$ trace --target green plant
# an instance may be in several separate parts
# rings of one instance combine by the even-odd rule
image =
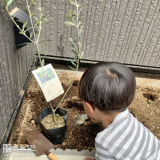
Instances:
[[[84,4],[79,4],[78,5],[77,0],[69,0],[70,3],[74,5],[75,9],[76,10],[69,10],[69,14],[67,15],[68,19],[69,20],[63,23],[69,26],[74,27],[76,29],[77,33],[72,33],[72,37],[69,38],[70,42],[71,40],[72,50],[72,55],[73,59],[71,59],[71,62],[74,67],[69,66],[71,69],[75,71],[74,76],[71,83],[68,88],[66,92],[59,103],[55,109],[54,111],[52,107],[51,107],[54,115],[53,117],[55,118],[55,113],[56,111],[59,107],[66,95],[70,89],[75,79],[80,63],[80,61],[83,55],[82,46],[82,41],[81,36],[83,28],[83,25],[81,21],[80,20],[80,14],[82,10],[85,6]],[[51,103],[49,104],[51,105]]]
[[[44,63],[44,59],[41,59],[41,56],[40,56],[42,53],[46,55],[46,51],[41,51],[39,48],[39,43],[46,41],[52,41],[50,40],[40,40],[40,37],[42,29],[42,24],[45,22],[49,21],[46,17],[42,12],[42,7],[45,1],[46,0],[26,0],[26,3],[14,2],[21,5],[25,7],[25,11],[26,13],[29,17],[31,22],[31,27],[28,23],[28,21],[25,22],[17,20],[17,22],[13,19],[15,18],[11,16],[9,10],[8,11],[9,4],[10,6],[13,1],[14,0],[0,0],[2,1],[9,16],[18,29],[20,30],[19,33],[23,35],[28,39],[35,44],[37,51],[36,51],[38,55],[41,68],[42,66],[43,68],[45,61]],[[26,32],[31,29],[34,30],[30,33],[30,37],[27,36]],[[21,29],[17,23],[18,22],[19,22],[23,24],[22,28]],[[31,10],[31,6],[35,8],[35,12],[32,12]],[[31,42],[28,42],[24,43],[19,45],[28,44]],[[32,40],[33,35],[35,40]],[[37,4],[38,1],[38,6]],[[27,30],[26,28],[27,25]],[[34,17],[34,21],[33,19]]]

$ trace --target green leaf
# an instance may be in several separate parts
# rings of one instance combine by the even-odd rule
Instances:
[[[70,33],[76,37],[77,37],[79,36],[73,33]]]
[[[85,6],[86,5],[82,5],[81,10],[80,8],[79,15],[80,13]]]
[[[14,1],[12,0],[8,0],[7,5],[7,7]]]
[[[40,20],[39,20],[35,23],[34,27],[39,26],[39,24]]]
[[[18,45],[16,46],[18,46],[31,43],[32,42],[28,42]]]
[[[34,17],[37,22],[39,20],[34,16],[32,17]]]
[[[69,0],[70,3],[76,6],[76,4],[71,0]]]
[[[44,18],[44,22],[47,22],[51,20],[49,19]]]
[[[31,27],[30,27],[25,30],[24,31],[25,33],[29,30],[33,28]]]
[[[30,15],[32,16],[37,13],[35,12]]]
[[[75,24],[69,21],[67,21],[63,23],[69,26],[73,26],[77,27]]]
[[[82,25],[81,24],[81,21],[79,21],[78,26]]]
[[[78,43],[77,42],[76,40],[72,38],[67,38],[72,42]]]
[[[19,32],[20,34],[24,34],[24,32],[20,31]]]
[[[71,38],[67,38],[72,42],[73,42],[73,39]]]
[[[30,16],[30,11],[26,8],[25,7],[25,11],[28,16]]]
[[[77,69],[75,69],[70,66],[69,66],[71,69],[75,71]]]
[[[82,57],[84,52],[82,50],[82,52],[80,56],[80,60]]]
[[[78,24],[80,21],[80,17],[78,20]]]
[[[81,34],[83,27],[83,26],[82,24],[80,31]]]
[[[74,18],[71,18],[71,20],[74,24]]]
[[[34,16],[33,16],[35,19],[36,20],[35,27],[38,25],[39,25],[39,23],[42,19],[46,17],[47,16],[42,16],[39,20]]]
[[[26,23],[24,21],[17,20],[15,21],[22,23]]]
[[[32,6],[37,7],[35,4],[31,3]]]
[[[24,31],[25,28],[28,22],[27,20],[23,25],[22,30]]]
[[[75,16],[77,16],[75,9],[74,11],[73,9],[72,14]]]
[[[45,62],[45,60],[43,58],[41,62],[41,67],[43,67]]]
[[[31,32],[30,37],[31,39],[33,35],[33,32]]]
[[[74,61],[70,59],[72,64],[75,66],[77,65],[73,62]]]
[[[81,41],[81,35],[79,35],[79,41]]]
[[[38,34],[38,32],[39,31],[35,30],[35,34]]]
[[[16,22],[19,22],[23,24],[26,23],[24,21],[16,20]],[[31,27],[29,28],[27,30],[31,29],[30,28],[33,28],[28,24],[28,22],[26,26]]]
[[[82,59],[79,59],[79,61],[78,68],[80,65],[80,60]]]
[[[19,2],[15,2],[16,4],[20,4],[24,6],[27,6],[24,4]]]
[[[78,53],[76,51],[72,50],[77,56]]]
[[[76,49],[78,52],[78,49],[73,42],[72,44],[71,42],[72,47]]]
[[[46,0],[43,0],[42,3],[42,8],[43,6],[43,5],[45,1]]]

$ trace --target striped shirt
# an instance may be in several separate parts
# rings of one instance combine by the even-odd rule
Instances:
[[[146,127],[135,118],[133,116],[129,111],[127,108],[126,110],[117,115],[114,119],[112,123],[108,126],[104,130],[97,134],[95,141],[95,145],[96,151],[95,156],[96,160],[149,160],[160,160],[160,142]]]

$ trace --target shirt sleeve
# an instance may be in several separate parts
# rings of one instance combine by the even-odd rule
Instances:
[[[111,154],[108,150],[101,145],[99,143],[95,142],[95,148],[96,150],[95,155],[95,159],[98,160],[116,160]]]

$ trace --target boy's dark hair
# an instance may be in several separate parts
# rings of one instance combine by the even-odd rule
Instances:
[[[133,73],[129,68],[122,64],[113,62],[114,63],[100,62],[89,67],[84,73],[80,81],[79,86],[79,96],[82,100],[86,101],[94,107],[96,107],[101,111],[105,112],[116,111],[124,111],[131,103],[134,98],[136,87],[136,83],[135,78]]]

